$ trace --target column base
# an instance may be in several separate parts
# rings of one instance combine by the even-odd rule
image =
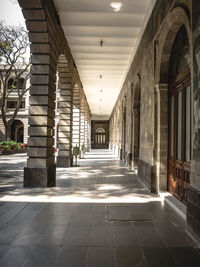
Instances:
[[[200,191],[199,191],[191,186],[190,185],[187,189],[187,222],[189,226],[198,237],[200,238]]]
[[[56,168],[55,164],[45,168],[33,168],[25,167],[24,170],[24,187],[49,187],[56,186]]]
[[[73,159],[72,157],[58,156],[57,159],[57,167],[69,168],[70,167],[73,165]]]

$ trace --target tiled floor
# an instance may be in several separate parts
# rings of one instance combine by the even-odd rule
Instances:
[[[200,267],[200,254],[198,246],[189,233],[184,220],[180,217],[163,202],[163,198],[150,194],[139,181],[134,173],[126,168],[109,151],[93,151],[78,163],[82,166],[67,169],[61,168],[57,169],[57,188],[27,189],[22,188],[23,168],[25,164],[25,155],[9,156],[0,156],[0,266],[5,267],[9,266],[44,267],[58,266],[73,267],[136,267],[150,266],[154,267],[177,266]]]

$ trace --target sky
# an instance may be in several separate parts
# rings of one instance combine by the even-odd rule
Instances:
[[[0,10],[0,20],[5,20],[6,24],[18,26],[20,25],[21,26],[26,27],[22,12],[17,0],[0,0],[1,5]]]

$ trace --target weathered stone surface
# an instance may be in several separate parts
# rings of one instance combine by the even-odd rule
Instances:
[[[61,167],[66,168],[71,167],[73,165],[72,162],[73,161],[71,156],[67,156],[66,154],[66,156],[62,156],[62,152],[61,155],[60,154],[57,158],[57,167]]]
[[[56,185],[56,169],[55,165],[51,165],[50,167],[44,168],[29,168],[25,167],[24,170],[24,187],[51,187]]]

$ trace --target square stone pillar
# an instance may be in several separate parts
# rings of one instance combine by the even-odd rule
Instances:
[[[73,93],[73,117],[72,134],[72,146],[75,147],[79,147],[80,139],[80,92],[78,87],[75,87]]]
[[[84,120],[85,120],[84,135],[84,143],[87,150],[88,144],[88,122],[89,108],[86,102],[85,107],[85,114],[84,112],[85,117]]]
[[[155,173],[157,184],[157,191],[162,190],[167,190],[167,171],[168,162],[167,164],[168,158],[168,84],[159,84],[156,86],[155,105],[155,126],[154,133],[155,131],[154,150],[154,159]]]
[[[88,129],[87,134],[88,132],[87,139],[88,137],[87,150],[88,152],[91,151],[91,115],[89,110],[88,115],[88,119],[87,123]]]
[[[55,87],[56,78],[54,66],[56,66],[49,55],[32,54],[32,59],[31,76],[30,80],[31,84],[30,91],[29,124],[28,135],[29,133],[28,144],[28,152],[27,167],[24,168],[24,187],[42,187],[53,186],[55,185],[56,171],[54,160],[54,151],[53,147],[54,141],[53,136],[53,132],[55,113],[55,95],[56,85]],[[41,61],[44,64],[40,64]]]
[[[80,116],[80,148],[81,150],[81,146],[84,144],[85,140],[85,102],[83,97],[81,100]]]
[[[60,58],[59,61],[58,67],[59,83],[60,92],[59,107],[60,116],[58,132],[58,149],[57,166],[60,167],[68,167],[72,166],[72,97],[71,82],[71,78],[68,67],[67,66],[66,59],[65,59]]]

